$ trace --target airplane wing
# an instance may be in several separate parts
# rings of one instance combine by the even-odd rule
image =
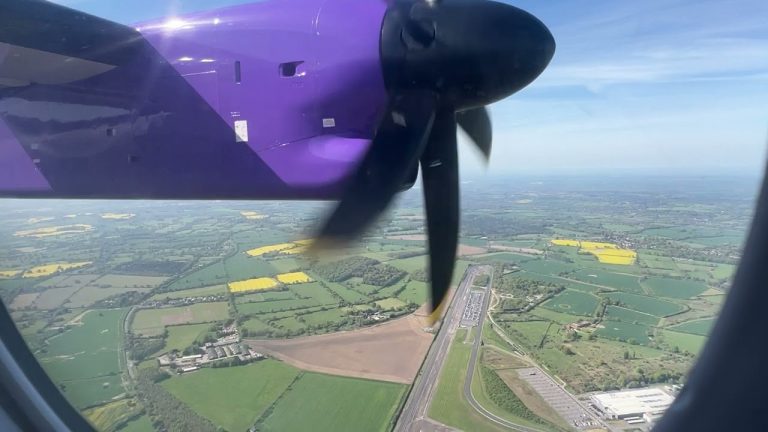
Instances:
[[[254,196],[279,198],[285,193],[286,185],[248,145],[236,145],[236,133],[153,46],[135,29],[48,2],[31,0],[6,0],[0,3],[0,196],[13,197],[142,198],[245,198]]]

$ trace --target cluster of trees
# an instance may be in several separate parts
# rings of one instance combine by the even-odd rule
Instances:
[[[331,282],[340,282],[353,277],[362,277],[368,268],[379,264],[379,261],[370,258],[358,256],[355,256],[332,262],[320,264],[313,266],[312,270],[322,278]]]
[[[405,276],[405,272],[397,268],[387,264],[379,264],[366,268],[362,275],[363,283],[376,286],[388,286],[398,281]]]
[[[617,390],[627,388],[635,388],[644,387],[652,384],[667,383],[680,383],[683,376],[681,372],[675,372],[664,370],[658,370],[650,374],[645,373],[643,369],[639,368],[631,373],[621,374],[617,377],[606,375],[603,376],[601,381],[596,382],[592,381],[585,384],[585,391],[604,391]]]
[[[504,410],[529,421],[539,424],[549,426],[550,424],[542,419],[530,410],[515,394],[498,375],[496,371],[481,364],[480,374],[489,397],[495,404]]]
[[[422,250],[414,250],[410,251],[405,251],[389,252],[388,256],[395,259],[402,259],[414,257],[424,255],[426,251]]]
[[[116,271],[121,273],[130,274],[152,276],[157,276],[174,275],[179,274],[184,271],[188,264],[183,262],[163,260],[137,260],[121,264],[115,268]]]
[[[165,344],[164,339],[154,338],[156,339],[138,338],[129,338],[126,342],[126,348],[130,353],[132,359],[136,361],[142,361],[163,348]]]
[[[154,429],[160,431],[217,432],[217,427],[213,423],[198,414],[187,405],[178,399],[158,383],[170,377],[167,373],[154,369],[140,369],[138,373],[136,385],[137,393],[144,403],[147,412],[152,422]]]
[[[548,295],[553,295],[563,290],[565,286],[554,284],[556,283],[524,279],[513,274],[509,274],[496,278],[494,286],[497,289],[518,296],[525,296],[541,294]]]
[[[429,282],[430,277],[426,269],[427,268],[420,268],[410,273],[410,278],[413,280],[423,282]]]
[[[494,279],[494,288],[506,293],[512,294],[514,298],[505,298],[502,303],[502,309],[508,311],[519,311],[533,306],[533,304],[528,298],[532,296],[540,295],[541,297],[537,303],[541,302],[553,296],[559,292],[565,289],[563,285],[559,285],[549,282],[544,282],[520,278],[512,274],[507,274]]]
[[[95,303],[92,307],[97,308],[105,308],[128,307],[140,303],[146,295],[145,293],[134,291],[128,291],[110,296]]]

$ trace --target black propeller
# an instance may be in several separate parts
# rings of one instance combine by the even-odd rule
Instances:
[[[555,42],[547,28],[535,17],[513,6],[486,0],[395,0],[388,8],[382,25],[380,45],[382,67],[390,102],[368,152],[338,205],[319,233],[316,247],[322,248],[329,243],[343,243],[360,235],[386,208],[419,164],[421,168],[429,239],[431,290],[431,309],[438,309],[448,290],[454,269],[459,227],[459,192],[456,135],[457,124],[464,129],[486,158],[490,156],[492,132],[486,105],[509,96],[532,82],[546,67],[554,54]]]

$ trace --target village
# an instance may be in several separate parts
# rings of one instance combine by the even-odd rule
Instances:
[[[266,357],[262,354],[254,351],[247,345],[242,342],[235,323],[222,327],[223,336],[212,342],[207,342],[204,346],[199,347],[200,353],[186,355],[180,355],[176,352],[167,353],[156,358],[161,369],[179,374],[189,373],[204,367],[223,367],[244,364],[263,359]]]

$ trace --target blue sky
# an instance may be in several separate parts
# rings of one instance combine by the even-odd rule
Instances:
[[[552,31],[559,45],[552,64],[536,82],[516,95],[491,106],[495,137],[492,161],[487,171],[471,147],[461,146],[463,175],[547,172],[558,173],[644,171],[699,173],[719,172],[757,174],[764,167],[768,137],[768,4],[765,0],[718,1],[668,0],[578,0],[558,1],[520,0],[510,2],[538,16]],[[57,0],[61,3],[116,21],[130,23],[146,19],[238,3],[243,0],[134,0],[129,2],[98,0]]]

